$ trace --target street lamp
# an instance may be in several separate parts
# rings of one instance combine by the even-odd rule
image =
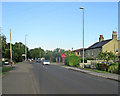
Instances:
[[[81,7],[79,8],[83,10],[83,69],[84,67],[84,7]]]
[[[25,62],[27,58],[27,54],[26,43],[26,38],[28,35],[26,33],[25,38]]]

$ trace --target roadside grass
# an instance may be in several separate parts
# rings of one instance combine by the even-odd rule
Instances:
[[[111,73],[109,72],[103,71],[95,69],[84,68],[84,70],[93,71],[93,72],[102,73]]]
[[[2,67],[2,74],[6,74],[6,73],[14,68],[15,67],[9,66],[5,67]]]
[[[14,64],[19,64],[21,62],[18,62]]]
[[[93,72],[102,73],[106,73],[115,74],[117,73],[112,73],[104,71],[103,71],[96,69],[84,68],[84,70],[93,71]],[[70,67],[72,66],[64,65],[62,66],[66,67]],[[76,68],[80,68],[81,69],[80,67],[76,67]]]

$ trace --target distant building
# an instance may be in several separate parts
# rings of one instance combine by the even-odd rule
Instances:
[[[72,52],[75,52],[76,55],[80,57],[83,55],[83,48],[79,49],[77,49]],[[84,48],[84,52],[85,50],[84,54],[86,51],[86,48]],[[86,56],[85,55],[85,57],[86,57]]]
[[[100,35],[99,40],[99,42],[94,43],[94,44],[87,48],[85,48],[85,52],[84,53],[85,57],[92,58],[96,58],[96,56],[97,56],[99,52],[107,52],[105,51],[109,52],[113,52],[116,56],[118,53],[118,46],[117,33],[118,32],[114,31],[112,33],[112,39],[104,40],[104,39],[103,35]],[[83,49],[82,51],[82,49],[79,49],[72,51],[75,52],[77,56],[83,57],[82,56]]]

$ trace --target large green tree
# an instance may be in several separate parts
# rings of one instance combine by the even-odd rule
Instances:
[[[44,50],[43,49],[39,47],[40,48],[31,49],[30,52],[30,58],[35,58],[33,59],[38,58],[42,58],[44,55]]]

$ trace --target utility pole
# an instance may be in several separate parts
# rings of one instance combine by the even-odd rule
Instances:
[[[11,28],[10,31],[10,61],[12,67],[12,50],[11,39]]]
[[[84,8],[82,7],[79,8],[83,10],[83,69],[84,67]]]
[[[2,67],[2,31],[1,33],[2,27],[0,27],[0,67]]]
[[[25,62],[27,58],[27,52],[26,45],[26,41],[27,33],[25,36]]]

